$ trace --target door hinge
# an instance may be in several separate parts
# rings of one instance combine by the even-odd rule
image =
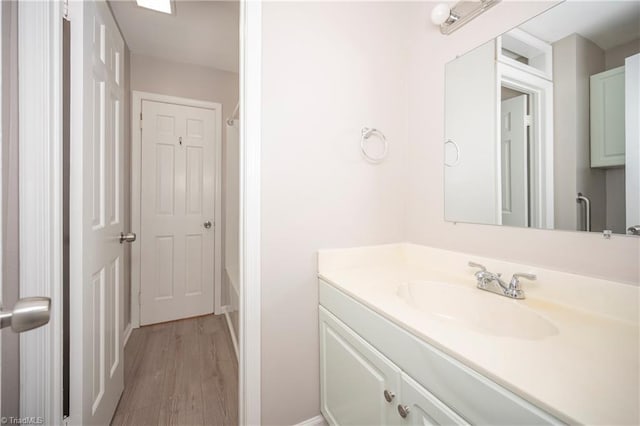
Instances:
[[[67,21],[70,21],[69,12],[69,0],[63,0],[63,19]]]
[[[141,111],[140,115],[140,119],[139,123],[140,125],[140,129],[144,128],[143,127],[143,116]]]
[[[532,117],[531,115],[525,115],[524,120],[525,125],[528,126],[532,126],[533,122]]]

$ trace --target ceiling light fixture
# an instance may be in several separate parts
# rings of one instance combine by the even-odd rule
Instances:
[[[173,14],[173,6],[171,0],[136,0],[137,6],[144,8],[149,9],[167,14]]]

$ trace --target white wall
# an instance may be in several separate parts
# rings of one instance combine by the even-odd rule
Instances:
[[[207,101],[222,103],[224,119],[233,111],[238,100],[238,74],[196,65],[168,61],[163,59],[131,53],[131,90],[143,91]]]
[[[640,39],[636,39],[622,45],[611,48],[605,51],[605,55],[606,69],[607,70],[621,66],[625,65],[625,58],[626,58],[640,52]]]
[[[320,248],[345,247],[400,241],[404,238],[404,171],[407,134],[407,100],[405,30],[407,11],[404,6],[385,3],[279,3],[265,2],[263,12],[262,246],[262,419],[264,425],[292,425],[319,414],[319,368],[317,270],[316,253]],[[363,125],[382,129],[389,141],[389,158],[379,166],[364,162],[359,150],[360,130]]]
[[[444,114],[443,102],[444,92],[444,64],[452,59],[544,10],[551,3],[505,1],[450,36],[441,36],[436,28],[425,24],[434,3],[415,4],[415,12],[410,15],[412,29],[410,62],[409,123],[408,179],[405,187],[408,192],[406,212],[407,238],[413,242],[548,267],[564,271],[580,273],[638,284],[639,279],[640,241],[636,238],[615,235],[611,240],[605,240],[600,236],[577,232],[551,231],[480,225],[447,223],[443,219],[443,193],[442,150]]]
[[[582,233],[449,223],[443,220],[444,63],[547,8],[542,2],[503,2],[455,33],[446,37],[428,23],[433,3],[349,3],[267,2],[263,4],[262,253],[262,421],[265,425],[294,424],[319,414],[319,380],[316,257],[317,249],[407,241],[628,282],[639,283],[640,240],[616,236],[606,242],[601,236]],[[376,126],[385,132],[391,144],[387,162],[372,167],[361,159],[358,143],[361,126]]]

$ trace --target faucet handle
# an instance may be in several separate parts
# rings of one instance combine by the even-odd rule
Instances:
[[[478,268],[480,268],[482,272],[486,272],[487,270],[485,266],[481,264],[471,261],[469,261],[468,264],[468,266]]]
[[[537,278],[538,277],[534,274],[526,273],[514,273],[510,283],[510,288],[515,289],[519,289],[519,278],[524,278],[530,280],[536,280]]]

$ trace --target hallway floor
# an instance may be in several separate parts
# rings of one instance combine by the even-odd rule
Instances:
[[[124,352],[125,370],[124,374],[125,388],[113,418],[112,425],[185,425],[237,425],[238,402],[237,397],[237,364],[228,328],[224,316],[207,315],[200,317],[152,325],[133,330]]]

